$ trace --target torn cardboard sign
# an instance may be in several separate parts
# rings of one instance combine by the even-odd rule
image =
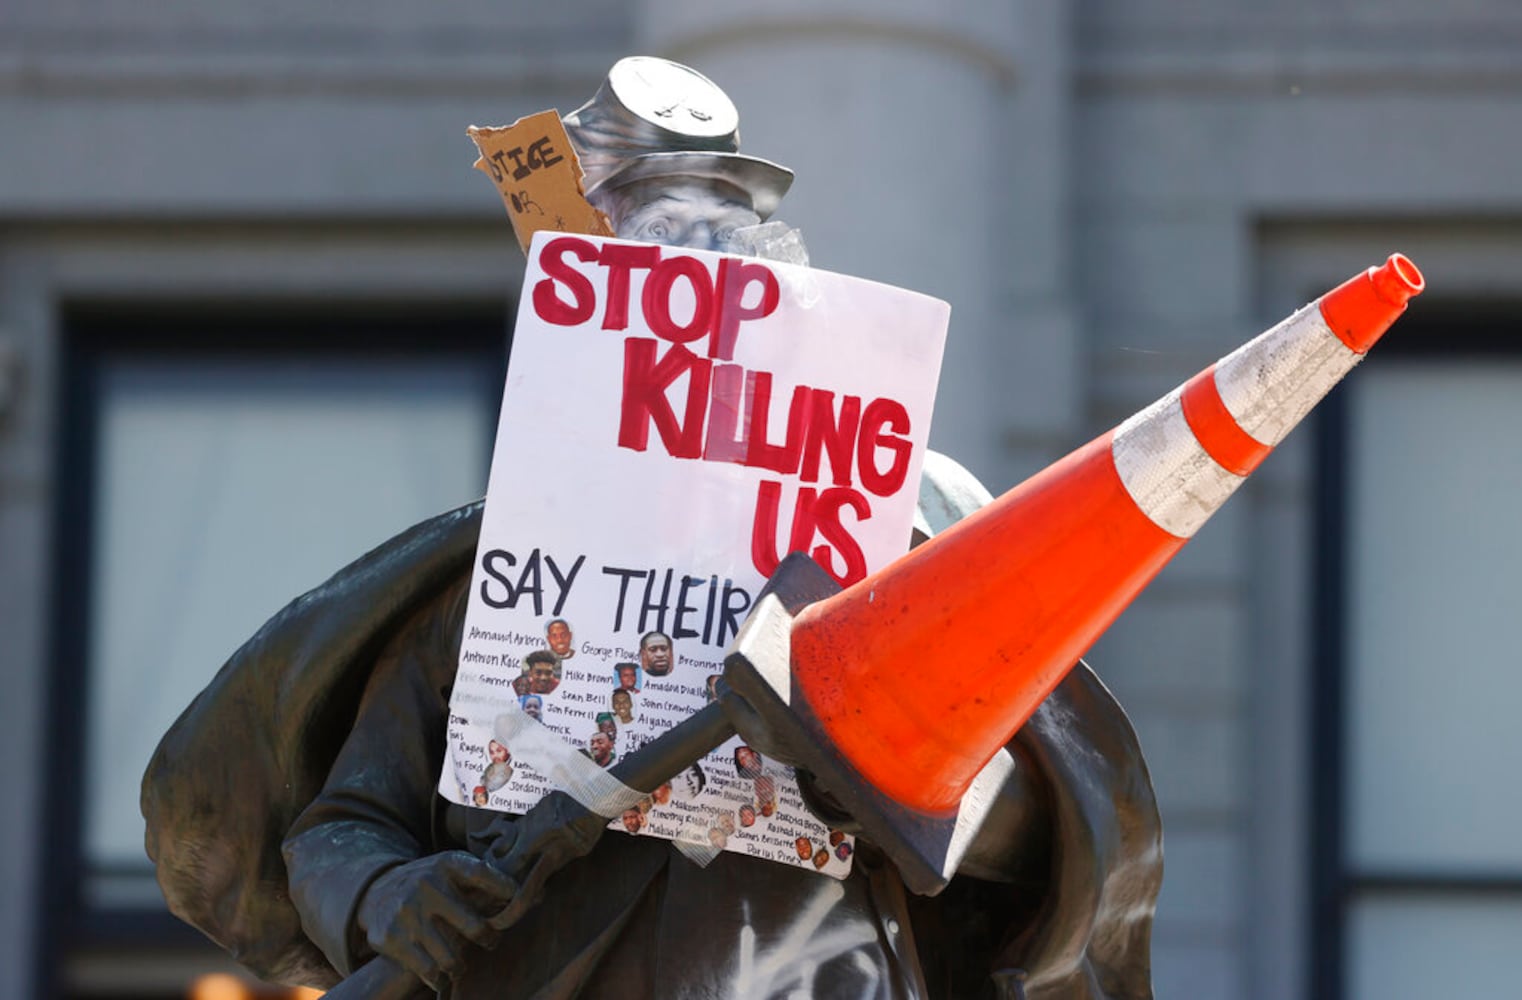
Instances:
[[[552,109],[519,119],[512,126],[483,128],[471,125],[466,131],[481,153],[473,166],[491,177],[505,203],[521,248],[526,251],[535,232],[546,230],[601,236],[614,235],[606,217],[586,200],[582,184],[583,171],[557,111]]]

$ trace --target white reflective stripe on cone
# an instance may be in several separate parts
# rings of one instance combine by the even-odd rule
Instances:
[[[1161,529],[1179,538],[1190,538],[1246,478],[1221,467],[1203,448],[1186,422],[1180,402],[1181,389],[1177,389],[1125,421],[1114,431],[1111,448],[1116,469],[1123,484],[1139,509]]]
[[[1243,431],[1269,447],[1276,446],[1363,357],[1345,346],[1327,326],[1317,302],[1306,306],[1217,363],[1214,378],[1223,403]]]

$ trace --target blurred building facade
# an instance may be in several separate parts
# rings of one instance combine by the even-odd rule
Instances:
[[[799,178],[778,216],[803,229],[815,265],[926,291],[954,304],[933,441],[1000,491],[1138,409],[1308,299],[1398,249],[1422,265],[1431,287],[1364,368],[1279,450],[1091,654],[1128,709],[1146,747],[1164,813],[1168,870],[1153,943],[1158,996],[1225,1000],[1504,995],[1510,943],[1522,937],[1522,807],[1511,787],[1522,758],[1510,624],[1522,541],[1508,513],[1522,470],[1513,441],[1522,411],[1522,226],[1522,12],[1503,0],[1204,3],[1146,0],[908,3],[565,0],[549,4],[165,4],[145,7],[17,0],[0,9],[0,713],[0,965],[0,996],[178,997],[193,976],[228,964],[159,911],[142,855],[135,784],[156,737],[229,652],[282,603],[403,525],[481,493],[521,259],[492,187],[473,172],[464,127],[580,104],[622,54],[667,54],[713,77],[740,106],[744,150],[793,166]]]

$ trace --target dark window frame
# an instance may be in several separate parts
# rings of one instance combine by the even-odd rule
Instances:
[[[1312,639],[1309,717],[1312,747],[1309,757],[1310,918],[1307,922],[1310,996],[1315,1000],[1340,1000],[1347,995],[1347,927],[1351,906],[1364,894],[1394,891],[1411,895],[1522,898],[1522,873],[1499,871],[1459,875],[1439,870],[1358,870],[1349,856],[1345,813],[1350,782],[1346,741],[1348,709],[1346,664],[1350,637],[1347,626],[1350,569],[1347,525],[1352,514],[1349,471],[1351,394],[1359,391],[1357,370],[1317,408],[1315,419],[1310,618]],[[1425,296],[1417,300],[1370,357],[1380,365],[1418,365],[1434,361],[1494,358],[1519,361],[1522,351],[1513,331],[1522,326],[1522,301],[1504,298],[1445,299]]]
[[[156,300],[86,299],[64,302],[59,313],[60,345],[57,381],[57,433],[54,454],[58,498],[50,541],[53,571],[49,603],[46,760],[65,760],[87,709],[89,622],[94,550],[95,477],[99,461],[100,377],[112,363],[124,361],[290,360],[295,361],[464,359],[480,365],[490,404],[482,416],[492,441],[511,340],[511,311],[506,301],[239,299],[224,298]],[[78,796],[50,794],[44,787],[35,813],[47,827],[41,879],[36,902],[39,932],[36,995],[55,996],[69,955],[82,948],[127,949],[148,948],[192,954],[210,947],[200,933],[163,910],[132,908],[91,909],[83,894],[87,876],[111,869],[90,869],[84,854],[84,807]]]

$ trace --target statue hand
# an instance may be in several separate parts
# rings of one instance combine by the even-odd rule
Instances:
[[[520,887],[512,904],[491,918],[492,926],[499,929],[509,928],[540,900],[545,880],[569,862],[585,855],[595,847],[608,823],[608,818],[592,812],[561,790],[555,790],[519,817],[499,814],[472,836],[471,847],[489,859],[495,869],[512,872]]]
[[[468,941],[485,948],[492,947],[500,933],[492,927],[490,918],[506,908],[516,894],[517,884],[505,874],[464,851],[449,851],[413,861],[389,870],[377,878],[362,897],[355,917],[373,951],[391,958],[437,991],[464,970],[464,942]]]

